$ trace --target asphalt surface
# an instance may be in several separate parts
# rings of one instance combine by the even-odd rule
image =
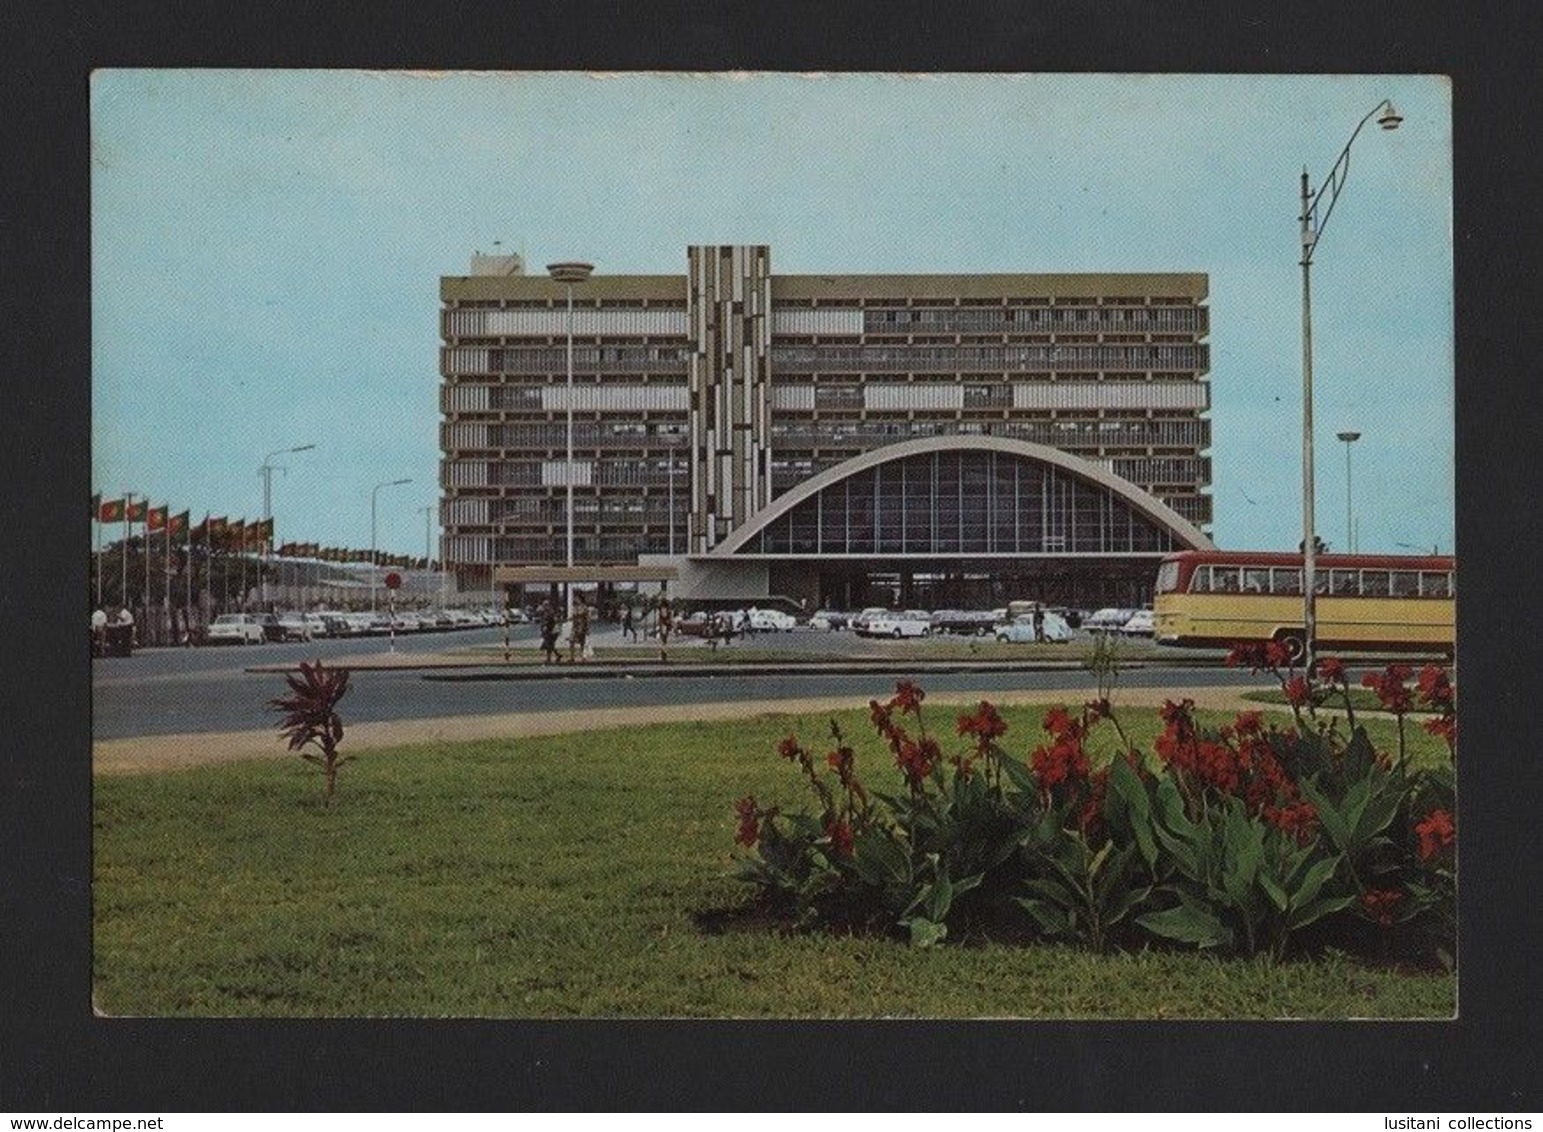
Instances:
[[[892,694],[895,679],[907,674],[908,663],[898,657],[891,671],[840,675],[763,675],[725,670],[716,675],[515,680],[430,680],[422,670],[355,670],[346,703],[350,724],[562,711],[580,713],[608,708],[743,702],[837,696],[860,702]],[[272,729],[275,718],[266,701],[286,691],[280,674],[246,672],[248,666],[294,664],[301,660],[392,656],[385,638],[265,646],[145,650],[130,657],[93,660],[93,736],[101,740]],[[1060,671],[929,673],[923,680],[930,695],[966,690],[1089,689],[1091,676],[1071,667]],[[1221,667],[1172,666],[1155,657],[1144,667],[1121,673],[1120,687],[1258,686],[1260,676]],[[398,637],[393,654],[401,661],[503,640],[501,628]],[[796,647],[815,656],[851,651],[854,639],[847,633],[774,634],[747,647]],[[513,646],[526,652],[536,649],[535,628],[523,625],[512,631]],[[694,645],[671,649],[672,660],[708,661],[712,654]],[[601,647],[618,643],[613,629],[596,638]],[[1080,658],[1084,650],[1073,643],[1067,660]],[[640,649],[640,660],[652,651]]]

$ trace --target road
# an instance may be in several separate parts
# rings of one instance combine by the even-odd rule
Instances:
[[[559,711],[837,696],[861,703],[892,694],[895,677],[906,674],[903,659],[892,673],[853,675],[754,675],[725,670],[722,675],[492,681],[425,680],[421,671],[355,671],[346,702],[346,719],[354,723]],[[279,674],[246,672],[246,666],[387,654],[388,642],[376,638],[248,647],[146,650],[130,657],[93,660],[93,736],[100,739],[272,729],[275,719],[266,702],[286,689]],[[1088,690],[1091,678],[1087,671],[1076,670],[1035,672],[929,674],[923,679],[929,695],[967,690],[1002,691],[1030,688]],[[1121,673],[1123,687],[1174,687],[1260,684],[1261,677],[1230,669],[1181,667],[1149,662],[1150,666]],[[502,630],[491,628],[398,638],[395,651],[405,657],[502,642]],[[799,632],[762,643],[826,654],[852,649],[851,635]],[[536,649],[536,630],[524,625],[512,631],[513,642],[522,652]],[[672,647],[672,658],[707,660],[712,655],[694,641],[680,650]],[[602,647],[619,643],[615,629],[602,633],[597,641]],[[1083,655],[1074,644],[1068,660]]]

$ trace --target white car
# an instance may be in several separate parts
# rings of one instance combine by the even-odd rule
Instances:
[[[1154,612],[1149,609],[1142,609],[1134,612],[1131,616],[1121,627],[1119,631],[1125,636],[1143,636],[1152,637],[1155,631]]]
[[[851,626],[858,635],[862,635],[866,632],[869,622],[875,618],[889,616],[889,610],[883,607],[868,607],[861,611],[851,622]]]
[[[757,632],[792,632],[796,625],[796,620],[791,615],[778,610],[757,608],[750,611],[748,620],[751,628]]]
[[[1083,628],[1095,632],[1118,632],[1136,611],[1129,609],[1111,607],[1098,610],[1083,622]]]
[[[928,636],[931,632],[930,622],[901,614],[886,614],[868,619],[864,629],[859,630],[859,634],[866,636],[895,638]]]
[[[263,644],[264,636],[262,625],[255,616],[248,614],[226,614],[218,616],[208,629],[207,639],[210,644],[226,642],[242,644]]]
[[[1027,643],[1036,641],[1033,614],[1025,614],[1012,621],[997,626],[994,631],[995,639],[1000,642]],[[1042,633],[1044,642],[1065,643],[1071,640],[1072,632],[1066,620],[1059,615],[1048,611],[1043,614]]]

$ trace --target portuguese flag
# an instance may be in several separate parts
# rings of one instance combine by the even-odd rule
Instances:
[[[170,517],[168,525],[169,534],[180,534],[188,530],[190,519],[190,512],[186,510],[178,514]]]
[[[164,505],[149,509],[146,513],[146,522],[147,530],[153,532],[161,531],[166,527],[169,520],[169,505]]]
[[[102,523],[111,523],[122,522],[125,516],[125,500],[119,499],[100,503],[97,512],[97,520]]]
[[[148,510],[148,502],[145,500],[131,501],[127,506],[126,518],[129,523],[145,522]]]

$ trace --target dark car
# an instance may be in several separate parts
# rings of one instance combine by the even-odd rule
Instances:
[[[286,638],[286,630],[276,613],[260,613],[256,615],[263,633],[263,639],[265,643],[283,642]]]

